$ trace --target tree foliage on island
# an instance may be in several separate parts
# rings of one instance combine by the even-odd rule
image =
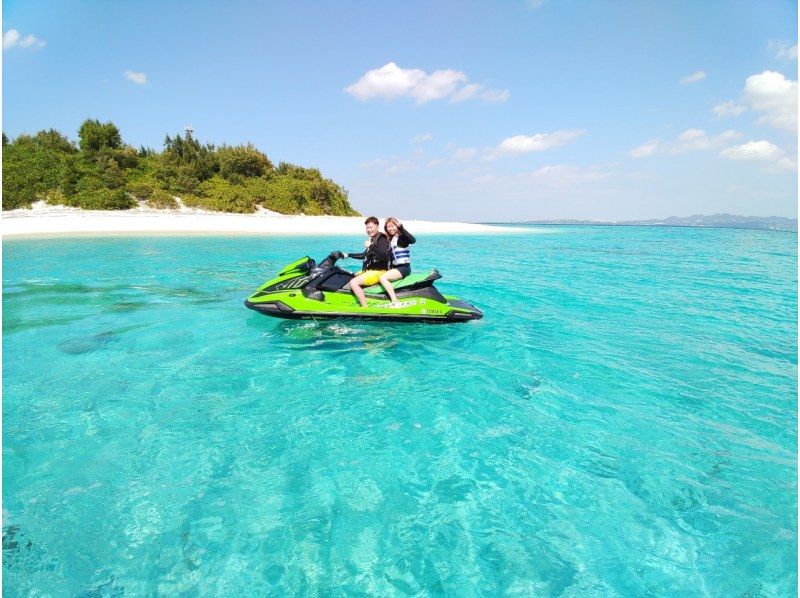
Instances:
[[[276,168],[270,158],[251,144],[237,146],[202,144],[189,134],[166,136],[162,152],[143,147],[137,150],[123,142],[119,129],[112,123],[88,119],[79,128],[77,146],[56,130],[41,131],[34,136],[22,135],[11,141],[3,134],[3,209],[30,207],[33,201],[40,200],[89,209],[127,210],[141,202],[160,209],[178,208],[177,196],[188,206],[227,212],[252,213],[260,207],[286,214],[358,215],[349,204],[346,190],[323,176],[318,169],[302,167],[282,162]]]

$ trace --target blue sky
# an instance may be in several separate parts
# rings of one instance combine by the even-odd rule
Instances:
[[[216,144],[252,142],[272,158],[318,168],[349,190],[351,203],[358,211],[385,216],[482,221],[552,218],[632,219],[727,212],[749,215],[797,216],[797,3],[789,1],[630,1],[512,0],[488,2],[135,2],[6,0],[3,4],[3,129],[9,137],[53,127],[75,139],[78,126],[87,116],[115,122],[128,143],[160,148],[165,134],[175,134],[191,123],[199,140]]]

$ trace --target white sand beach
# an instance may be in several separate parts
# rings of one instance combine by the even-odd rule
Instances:
[[[177,210],[158,210],[143,206],[123,211],[94,211],[64,206],[54,206],[39,200],[31,209],[3,210],[0,230],[4,237],[97,236],[108,235],[206,235],[211,234],[234,235],[341,235],[360,234],[364,232],[363,217],[285,215],[265,210],[252,214],[231,214],[188,208],[184,206]],[[406,220],[409,229],[415,233],[477,234],[508,232],[514,228],[465,223]]]

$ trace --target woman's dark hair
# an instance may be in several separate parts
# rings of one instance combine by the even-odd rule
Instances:
[[[376,226],[379,225],[379,221],[377,217],[371,216],[365,220],[364,224],[374,223]]]

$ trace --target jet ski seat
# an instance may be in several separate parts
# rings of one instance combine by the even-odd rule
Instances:
[[[437,280],[441,278],[441,274],[435,269],[427,273],[423,274],[412,274],[398,281],[392,282],[393,288],[397,291],[401,291],[415,290],[430,286]],[[386,294],[382,285],[380,283],[363,289],[366,294]]]

